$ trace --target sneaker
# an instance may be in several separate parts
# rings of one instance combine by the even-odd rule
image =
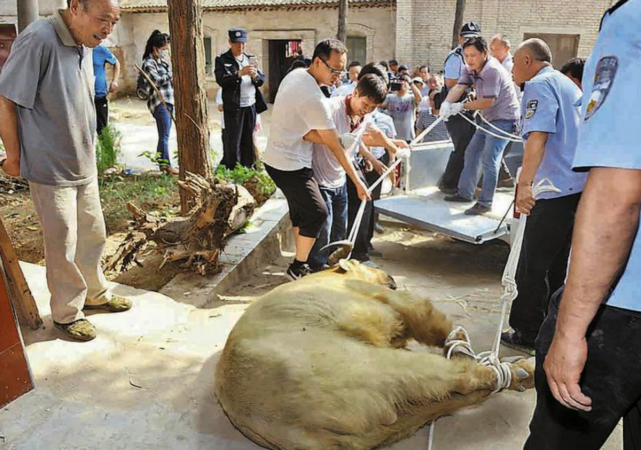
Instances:
[[[484,206],[478,203],[475,204],[475,205],[465,211],[464,214],[467,215],[473,216],[474,215],[483,215],[491,211],[491,207]]]
[[[513,188],[515,187],[515,183],[513,178],[505,178],[507,179],[499,180],[497,184],[497,188]]]
[[[371,257],[375,257],[380,258],[383,256],[381,252],[372,248],[371,247],[368,251],[369,256]]]
[[[379,234],[383,234],[385,230],[383,226],[378,223],[377,222],[374,226],[374,231]]]
[[[95,327],[86,319],[80,319],[68,324],[61,324],[54,321],[54,327],[70,338],[79,341],[89,341],[94,339],[97,335]]]
[[[102,310],[113,313],[122,312],[129,310],[132,306],[131,300],[122,297],[112,296],[110,300],[103,304],[95,305],[85,304],[82,310]]]
[[[307,263],[295,265],[293,262],[289,267],[286,273],[293,281],[295,281],[311,273],[311,269]]]
[[[531,356],[535,356],[535,344],[534,340],[531,341],[526,339],[522,336],[520,332],[516,331],[510,331],[501,333],[501,343],[506,346],[517,350],[527,354]]]
[[[470,199],[463,197],[457,193],[457,194],[445,197],[444,200],[447,202],[465,203],[469,203],[473,201],[473,199]]]

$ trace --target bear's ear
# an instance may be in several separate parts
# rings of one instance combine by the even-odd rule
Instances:
[[[350,260],[344,259],[340,259],[338,263],[339,267],[346,272],[348,272],[354,267],[354,263]]]

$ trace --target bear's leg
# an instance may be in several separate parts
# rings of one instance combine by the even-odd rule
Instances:
[[[401,317],[406,329],[407,336],[413,338],[418,342],[426,345],[433,346],[443,347],[448,336],[453,328],[452,324],[443,313],[436,309],[429,300],[416,298],[406,293],[395,292],[390,295],[387,295],[385,300]]]

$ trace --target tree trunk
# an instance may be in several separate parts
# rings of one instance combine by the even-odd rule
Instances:
[[[463,24],[464,13],[466,6],[466,0],[457,0],[456,3],[455,21],[454,22],[452,44],[452,49],[458,46],[460,31]]]
[[[131,203],[126,204],[135,222],[135,231],[131,232],[121,244],[116,253],[108,259],[104,266],[104,271],[125,271],[128,266],[137,262],[137,257],[151,240],[155,242],[158,249],[164,252],[164,262],[181,261],[201,275],[217,273],[220,269],[218,260],[226,238],[244,225],[252,214],[256,206],[256,202],[250,193],[242,186],[238,186],[188,173],[186,181],[179,182],[180,190],[189,192],[194,197],[194,208],[184,217],[166,220],[151,216]]]
[[[35,21],[39,18],[39,7],[38,0],[17,0],[18,31],[18,32],[22,32],[29,24]]]
[[[181,180],[185,180],[186,171],[206,177],[211,177],[212,169],[210,153],[207,100],[205,86],[205,58],[203,40],[202,9],[202,0],[168,0],[168,11],[172,52],[172,62],[174,79],[177,138]],[[186,215],[193,205],[193,196],[186,190],[181,190],[181,213]]]
[[[339,0],[339,11],[338,26],[337,39],[346,44],[347,38],[347,27],[348,5],[348,0]]]

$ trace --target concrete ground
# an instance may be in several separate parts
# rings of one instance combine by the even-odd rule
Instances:
[[[122,135],[121,146],[122,153],[118,161],[127,168],[141,171],[158,169],[156,165],[146,157],[140,156],[142,152],[149,152],[155,154],[158,138],[156,123],[146,105],[146,101],[140,100],[136,97],[128,97],[115,100],[110,102],[110,121]],[[217,164],[222,156],[221,123],[221,113],[217,110],[215,102],[209,102],[208,106],[209,116],[210,142],[214,160]],[[267,141],[270,119],[270,110],[260,115],[264,129],[256,135],[258,149],[264,150]],[[177,148],[176,127],[172,126],[169,143],[170,159],[177,166]]]
[[[26,275],[44,316],[45,329],[37,331],[23,330],[28,355],[38,388],[0,411],[0,450],[250,450],[259,448],[233,428],[218,405],[212,393],[214,367],[229,332],[246,307],[259,295],[285,281],[283,273],[288,259],[279,257],[267,263],[242,285],[201,309],[156,293],[145,292],[122,286],[115,286],[115,292],[133,298],[134,308],[127,313],[93,315],[91,319],[99,330],[99,338],[86,344],[61,340],[52,327],[43,267],[25,265]],[[384,255],[375,261],[396,279],[399,287],[408,289],[416,295],[428,297],[456,323],[468,328],[477,351],[490,348],[498,318],[498,302],[501,292],[500,277],[507,255],[507,247],[499,243],[477,247],[430,234],[412,232],[388,225],[385,234],[377,236],[375,245]],[[533,390],[523,394],[507,392],[496,395],[481,406],[438,420],[433,450],[514,450],[522,448],[535,399]],[[393,450],[412,450],[427,448],[427,432],[424,428],[417,435],[393,446]],[[622,449],[619,427],[603,449]]]

